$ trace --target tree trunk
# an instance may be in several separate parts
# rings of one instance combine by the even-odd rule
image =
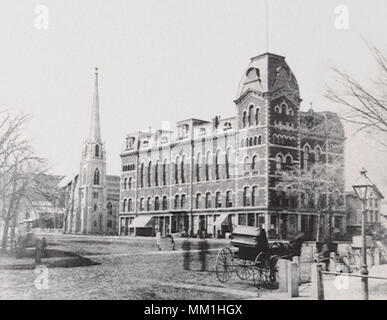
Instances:
[[[316,242],[319,242],[320,238],[320,228],[321,220],[321,216],[320,212],[318,212],[317,217],[316,236]]]
[[[9,225],[10,219],[6,218],[4,220],[3,232],[2,241],[2,251],[6,251],[7,247],[8,233],[9,229]]]

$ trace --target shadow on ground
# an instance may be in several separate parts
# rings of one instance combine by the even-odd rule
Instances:
[[[20,263],[12,263],[5,265],[0,265],[0,270],[31,270],[35,269],[37,265],[43,265],[49,268],[64,268],[85,267],[89,266],[100,265],[100,263],[94,261],[88,258],[83,257],[72,252],[58,250],[52,249],[46,249],[45,255],[44,255],[41,263],[23,263],[23,260],[28,259],[35,259],[35,250],[26,250],[21,258],[11,260],[16,261]],[[11,257],[7,254],[8,258]]]

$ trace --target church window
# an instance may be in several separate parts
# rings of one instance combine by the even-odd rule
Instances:
[[[95,157],[99,157],[100,155],[99,145],[96,145],[95,148]]]
[[[96,170],[95,168],[94,177],[94,185],[99,185],[100,183],[100,175],[98,167]]]

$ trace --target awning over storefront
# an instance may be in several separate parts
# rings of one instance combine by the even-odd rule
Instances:
[[[150,216],[139,216],[135,218],[129,226],[131,228],[152,228],[152,224],[151,223],[153,218]]]
[[[221,227],[223,225],[228,225],[229,223],[228,219],[229,215],[229,213],[224,213],[222,214],[218,217],[214,223],[214,226],[219,227]]]

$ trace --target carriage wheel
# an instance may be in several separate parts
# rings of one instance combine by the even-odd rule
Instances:
[[[218,253],[216,265],[216,275],[218,279],[221,283],[223,283],[227,282],[230,278],[233,270],[234,256],[233,252],[227,247],[225,247]]]
[[[255,286],[258,286],[264,284],[267,280],[267,271],[265,257],[264,255],[261,251],[257,256],[254,262],[253,271],[253,281]]]
[[[271,257],[270,256],[269,267],[270,267],[269,278],[270,284],[275,285],[279,283],[279,279],[278,268],[277,264],[280,257],[276,255]]]
[[[250,261],[243,259],[241,263],[236,266],[236,273],[238,277],[242,280],[246,280],[250,278],[253,273],[253,265]]]

